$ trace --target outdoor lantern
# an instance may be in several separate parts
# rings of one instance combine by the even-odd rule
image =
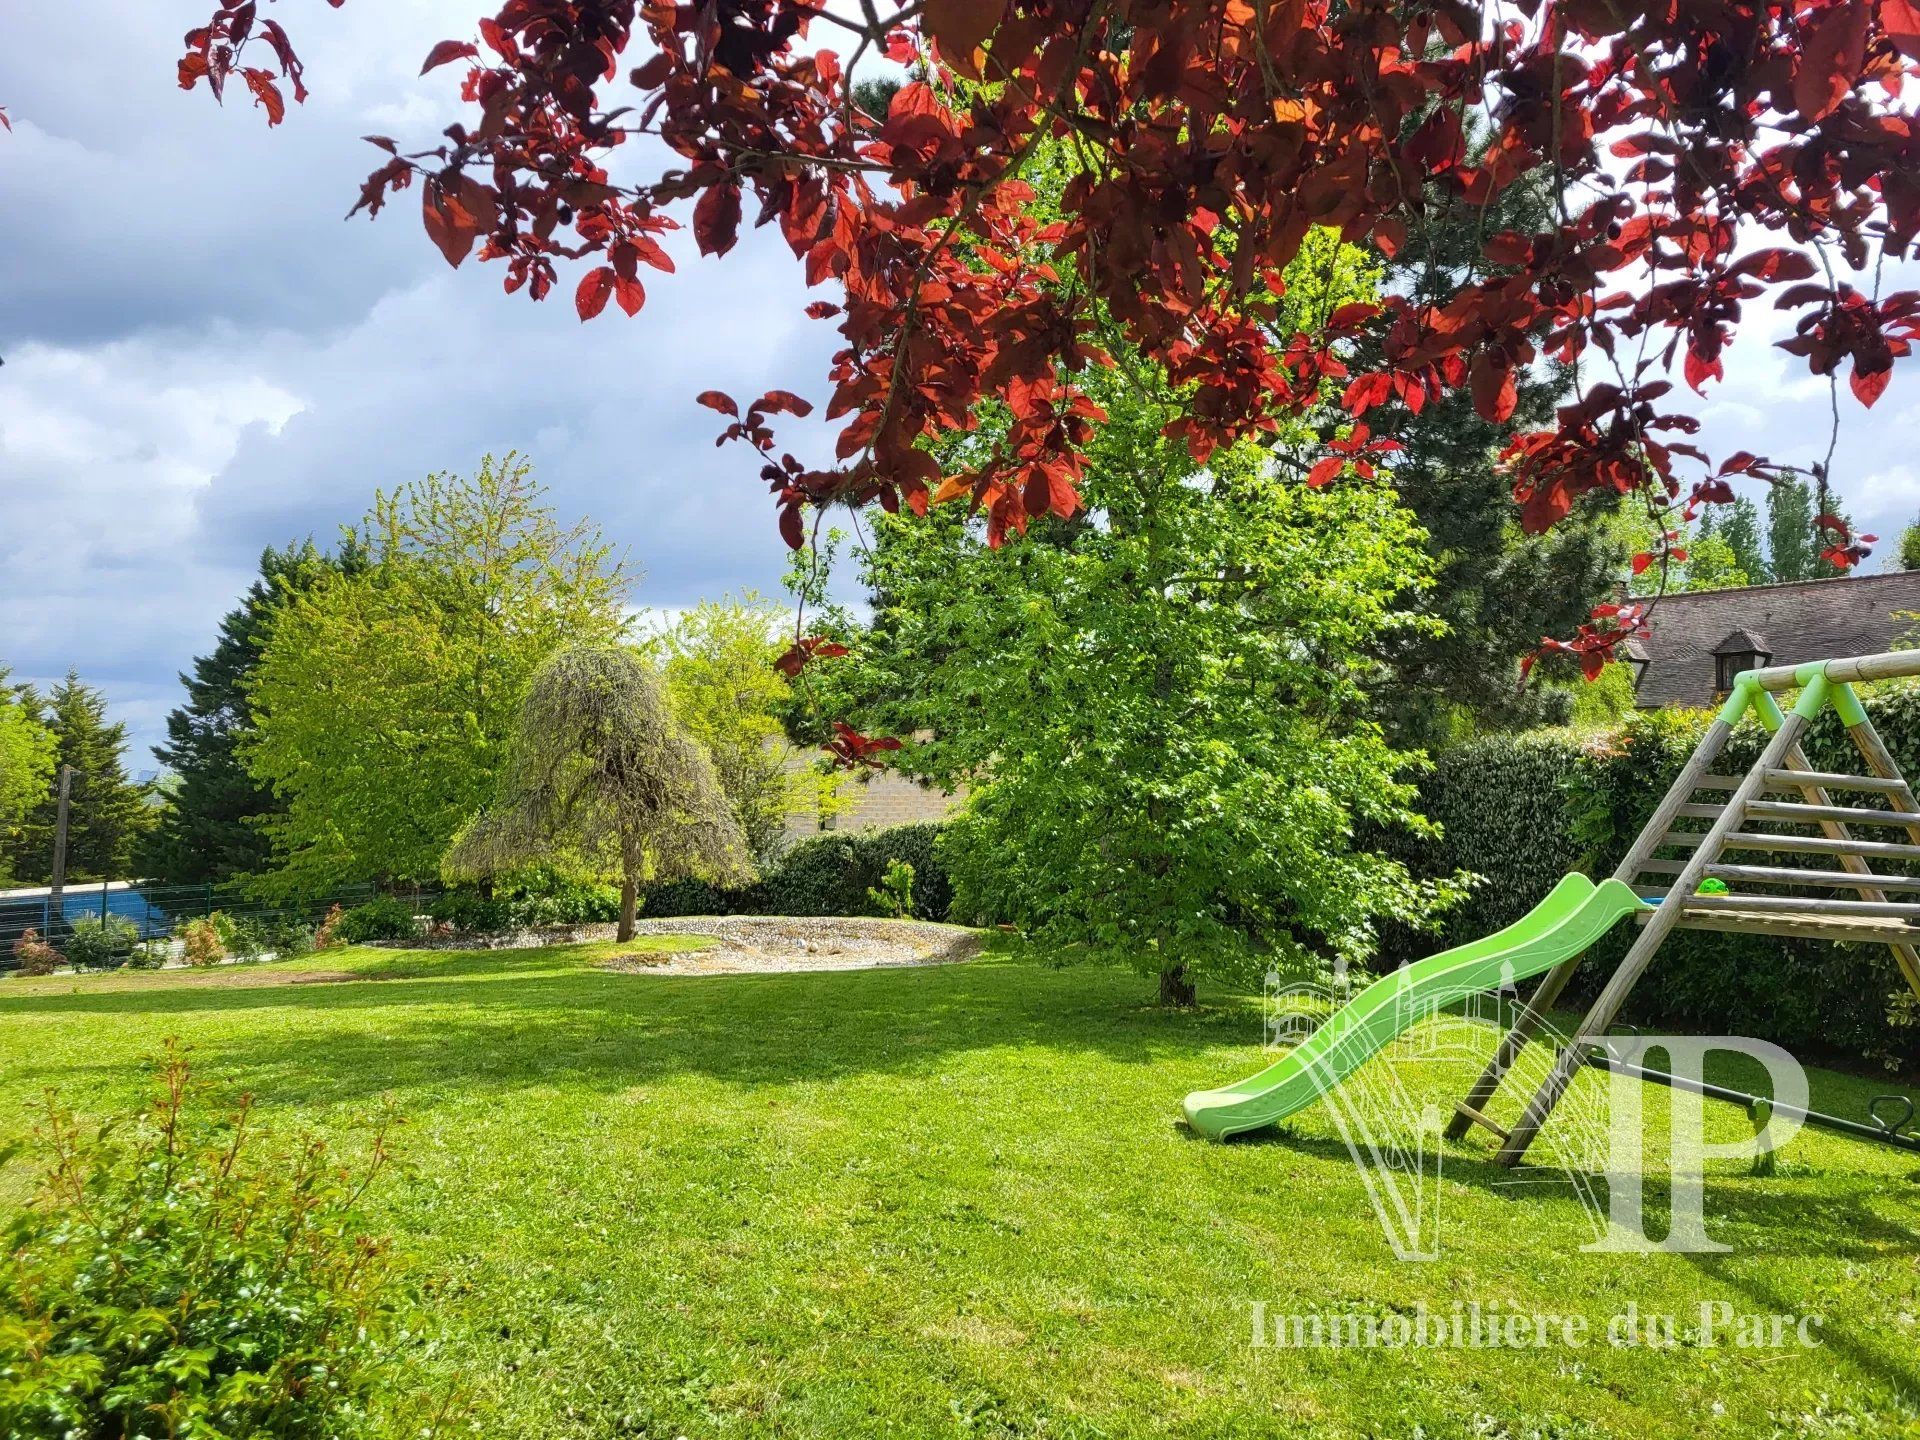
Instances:
[[[1728,634],[1713,650],[1716,667],[1715,691],[1722,697],[1731,692],[1736,677],[1741,673],[1766,667],[1773,657],[1764,637],[1742,627]]]

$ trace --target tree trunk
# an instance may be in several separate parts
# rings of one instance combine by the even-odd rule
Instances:
[[[630,870],[623,874],[620,902],[620,914],[617,931],[617,940],[624,943],[630,941],[634,936],[637,907],[637,879]]]
[[[1194,982],[1183,964],[1159,972],[1159,1002],[1162,1006],[1175,1007],[1192,1007],[1196,1002],[1196,991]]]

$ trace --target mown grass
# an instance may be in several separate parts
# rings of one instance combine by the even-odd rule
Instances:
[[[133,1104],[165,1036],[188,1040],[199,1075],[227,1097],[250,1090],[270,1124],[341,1132],[389,1093],[412,1121],[399,1140],[405,1167],[372,1193],[371,1208],[422,1284],[487,1436],[1440,1436],[1885,1435],[1920,1428],[1920,1157],[1806,1133],[1768,1179],[1727,1167],[1709,1178],[1708,1217],[1728,1255],[1582,1254],[1594,1231],[1571,1183],[1553,1171],[1517,1185],[1479,1140],[1447,1148],[1439,1191],[1441,1256],[1426,1264],[1395,1260],[1328,1108],[1309,1111],[1285,1135],[1215,1147],[1176,1124],[1180,1096],[1259,1064],[1260,1016],[1250,1000],[1179,1014],[1153,1009],[1140,977],[1096,966],[1057,970],[1005,951],[962,966],[758,977],[655,977],[596,970],[610,946],[471,953],[335,951],[286,968],[355,979],[246,986],[168,974],[0,983],[0,1139],[21,1131],[44,1086],[89,1113]],[[1458,1301],[1587,1316],[1598,1335],[1624,1306],[1691,1319],[1702,1302],[1825,1317],[1819,1349],[1549,1347],[1515,1350],[1277,1350],[1249,1344],[1253,1302],[1281,1311],[1445,1311]],[[1375,1072],[1437,1101],[1459,1092],[1473,1057],[1411,1062]],[[1876,1084],[1817,1071],[1815,1104],[1857,1114]],[[1739,1133],[1740,1113],[1713,1106],[1715,1135]]]

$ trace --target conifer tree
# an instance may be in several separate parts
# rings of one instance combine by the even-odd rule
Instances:
[[[44,705],[44,719],[53,736],[55,774],[60,766],[72,767],[66,875],[73,880],[129,877],[135,845],[152,822],[151,786],[134,782],[125,770],[126,728],[124,722],[107,723],[104,696],[70,671],[43,702],[29,691],[29,704]],[[14,856],[14,869],[20,877],[40,884],[50,879],[57,817],[57,788],[51,786],[26,819]]]

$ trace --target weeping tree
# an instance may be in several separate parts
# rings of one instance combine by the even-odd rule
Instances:
[[[601,874],[619,873],[621,886],[620,941],[633,936],[639,885],[652,880],[693,876],[722,881],[749,879],[745,842],[708,754],[673,720],[661,682],[638,655],[617,646],[580,646],[559,651],[535,672],[519,712],[512,748],[494,802],[456,835],[442,866],[449,879],[482,879],[537,863],[572,863]]]

